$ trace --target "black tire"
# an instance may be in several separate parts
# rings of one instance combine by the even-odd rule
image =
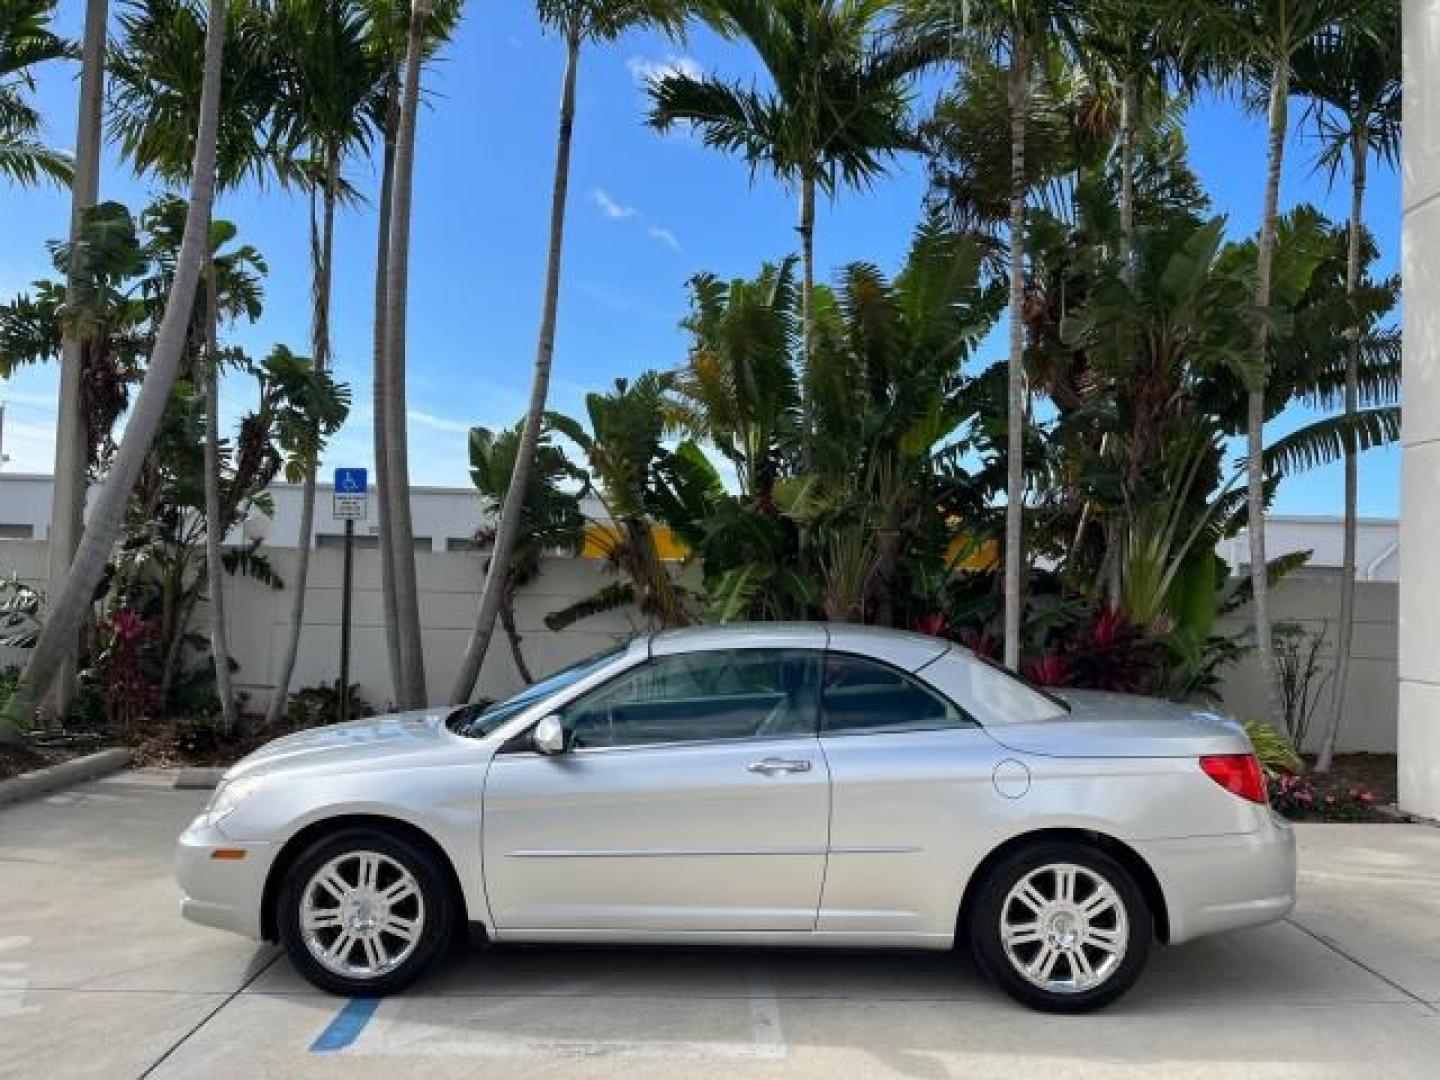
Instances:
[[[455,923],[455,904],[447,876],[429,851],[398,835],[375,829],[352,828],[324,837],[305,851],[289,868],[278,897],[277,920],[280,940],[293,964],[307,980],[320,989],[338,995],[376,997],[393,994],[408,986],[449,950]],[[363,853],[377,853],[407,871],[418,885],[419,899],[396,907],[402,915],[420,917],[420,927],[413,950],[392,967],[376,975],[359,976],[330,970],[313,954],[301,927],[301,909],[305,893],[316,873],[332,861]],[[387,946],[403,952],[404,942],[387,938]]]
[[[967,923],[970,943],[978,968],[1011,997],[1034,1010],[1055,1013],[1079,1013],[1099,1009],[1115,1001],[1133,986],[1148,960],[1154,934],[1152,913],[1143,893],[1124,866],[1104,851],[1081,843],[1046,840],[1017,851],[992,868],[981,883]],[[1011,898],[1011,890],[1044,867],[1077,866],[1110,886],[1118,900],[1119,913],[1104,912],[1096,917],[1095,928],[1112,933],[1125,930],[1124,954],[1095,985],[1055,989],[1039,984],[1023,972],[1022,964],[1036,962],[1053,939],[1006,948],[1001,929],[1009,907],[1013,922],[1022,918],[1029,907],[1021,900]],[[1060,953],[1053,966],[1054,983],[1082,981],[1081,968],[1069,957],[1079,951],[1081,962],[1100,974],[1108,954],[1097,947],[1071,946]],[[1074,893],[1079,904],[1098,891],[1083,873]],[[1057,977],[1062,963],[1068,972],[1064,980]],[[1043,885],[1047,879],[1043,872],[1035,879]]]

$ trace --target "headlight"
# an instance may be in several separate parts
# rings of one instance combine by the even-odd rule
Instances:
[[[215,825],[231,813],[247,798],[262,786],[265,781],[264,776],[250,776],[222,782],[217,789],[206,811],[206,820],[209,825]]]

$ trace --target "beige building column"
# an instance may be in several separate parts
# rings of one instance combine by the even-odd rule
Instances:
[[[1400,806],[1407,811],[1440,819],[1440,0],[1404,0],[1403,238],[1404,324],[1403,472],[1400,543],[1398,744]]]

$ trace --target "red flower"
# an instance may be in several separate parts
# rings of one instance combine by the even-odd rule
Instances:
[[[1124,616],[1119,609],[1114,607],[1104,609],[1098,613],[1091,626],[1090,633],[1093,644],[1101,648],[1107,648],[1116,644],[1122,637],[1126,626]]]
[[[1000,650],[999,643],[987,635],[971,630],[967,630],[961,633],[961,643],[977,656],[991,660],[998,659]]]
[[[918,632],[938,637],[948,636],[949,630],[949,623],[944,613],[936,611],[921,617],[917,622],[915,627]]]
[[[1022,665],[1023,673],[1034,682],[1044,686],[1065,686],[1069,678],[1071,666],[1067,659],[1057,654],[1047,653],[1037,660],[1027,662]]]

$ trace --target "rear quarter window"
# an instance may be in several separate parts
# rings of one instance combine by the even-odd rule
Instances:
[[[958,704],[984,726],[1043,722],[1068,716],[1069,708],[1063,700],[1034,687],[1008,670],[958,649],[953,649],[920,671],[920,676]]]

